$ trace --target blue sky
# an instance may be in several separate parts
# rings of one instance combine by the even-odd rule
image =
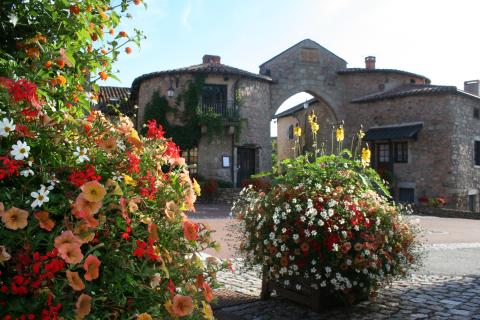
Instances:
[[[122,55],[116,66],[120,71],[121,83],[109,79],[106,85],[129,86],[135,78],[145,73],[186,66],[200,63],[204,53],[221,55],[223,63],[257,73],[260,64],[292,45],[306,38],[310,38],[345,59],[350,67],[364,67],[364,56],[373,55],[377,57],[377,68],[395,68],[422,74],[430,78],[434,84],[448,84],[463,88],[463,80],[480,79],[480,53],[478,15],[480,11],[480,1],[472,0],[362,0],[146,0],[148,7],[146,11],[143,6],[135,7],[132,13],[134,18],[123,25],[122,29],[129,30],[134,26],[144,31],[147,36],[139,50],[135,48],[131,55]]]

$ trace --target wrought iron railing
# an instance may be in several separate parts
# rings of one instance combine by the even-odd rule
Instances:
[[[229,120],[237,120],[239,117],[239,113],[238,104],[233,100],[226,100],[228,101],[209,102],[205,102],[200,105],[197,111],[204,114],[212,113],[217,114],[224,119]]]

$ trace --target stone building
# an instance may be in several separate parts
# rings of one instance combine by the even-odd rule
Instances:
[[[365,139],[372,151],[372,164],[389,182],[395,200],[417,202],[422,199],[443,197],[450,208],[479,211],[480,169],[480,81],[466,81],[464,91],[452,86],[432,85],[427,77],[413,73],[394,69],[379,69],[375,67],[375,57],[366,57],[364,68],[348,68],[345,60],[310,39],[305,39],[260,65],[259,75],[222,64],[219,56],[205,55],[201,64],[179,69],[155,72],[138,77],[132,84],[130,102],[138,107],[137,119],[139,128],[144,122],[146,110],[156,92],[168,102],[169,110],[164,116],[170,124],[184,125],[185,103],[179,97],[200,74],[204,78],[197,110],[201,113],[210,111],[222,118],[222,130],[209,138],[209,128],[202,127],[197,144],[183,153],[193,173],[238,185],[252,174],[271,168],[271,145],[269,125],[271,119],[278,118],[278,157],[282,159],[292,156],[292,127],[298,123],[303,128],[302,147],[307,148],[313,139],[306,129],[308,112],[314,110],[319,119],[321,129],[318,136],[318,144],[329,150],[331,146],[331,128],[343,121],[346,133],[346,146],[362,125],[366,134]],[[312,94],[313,99],[275,116],[277,109],[286,99],[300,92]]]
[[[211,133],[207,123],[201,126],[200,137],[197,144],[187,149],[183,148],[182,153],[190,167],[191,173],[204,177],[229,182],[234,186],[239,186],[243,180],[249,178],[252,174],[271,169],[271,144],[269,128],[269,123],[271,119],[270,108],[270,91],[271,77],[252,73],[222,64],[220,56],[205,55],[201,64],[179,69],[149,73],[136,78],[132,84],[131,101],[138,106],[137,123],[140,128],[145,122],[147,105],[152,101],[152,97],[155,92],[166,100],[170,109],[165,115],[169,124],[181,126],[186,124],[185,115],[187,111],[184,99],[178,99],[182,92],[186,92],[195,81],[197,76],[201,77],[200,99],[196,111],[196,115],[188,116],[209,115],[216,115],[222,119],[222,128]],[[167,130],[166,136],[173,134]]]
[[[367,57],[365,68],[346,68],[345,61],[314,42],[307,39],[288,49],[260,66],[260,72],[271,77],[274,82],[271,86],[271,107],[276,108],[288,97],[299,92],[308,92],[314,96],[305,109],[303,103],[277,115],[278,121],[278,154],[280,159],[293,156],[291,129],[297,123],[308,133],[306,117],[313,108],[319,117],[320,126],[328,130],[319,134],[319,144],[331,145],[331,127],[343,121],[346,133],[346,144],[362,125],[372,154],[372,166],[391,182],[390,187],[396,200],[414,203],[425,199],[439,197],[446,199],[448,207],[479,212],[480,168],[480,112],[479,81],[466,81],[464,91],[452,86],[432,85],[426,76],[400,70],[375,68],[375,57]],[[308,136],[301,143],[308,142]]]

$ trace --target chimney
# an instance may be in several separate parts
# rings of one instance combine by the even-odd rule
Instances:
[[[365,59],[365,68],[368,70],[374,70],[375,68],[375,64],[376,60],[375,56],[367,56]]]
[[[464,82],[464,90],[465,92],[479,96],[480,96],[480,80],[470,80]]]
[[[215,55],[211,55],[205,54],[203,57],[203,64],[211,63],[214,64],[220,64],[221,58],[220,56]]]

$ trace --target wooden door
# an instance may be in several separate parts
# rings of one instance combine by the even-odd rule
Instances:
[[[237,186],[240,187],[243,180],[248,179],[255,173],[255,149],[251,148],[247,148],[239,147],[237,150]]]

